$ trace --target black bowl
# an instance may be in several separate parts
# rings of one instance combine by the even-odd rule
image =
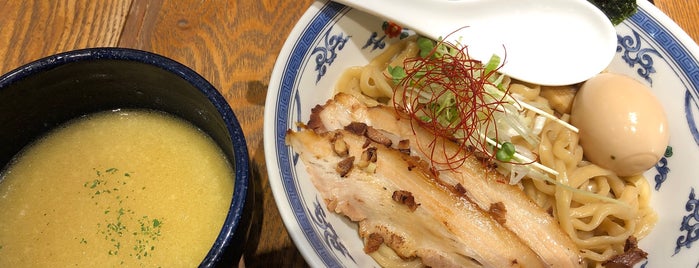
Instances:
[[[200,267],[235,266],[243,253],[250,227],[254,194],[250,179],[249,160],[246,143],[237,119],[226,101],[210,83],[191,69],[168,58],[144,51],[119,48],[92,48],[57,54],[27,64],[0,77],[0,168],[4,167],[22,148],[55,127],[69,120],[95,112],[118,109],[141,108],[163,111],[183,118],[208,133],[223,150],[235,171],[234,191],[225,224]]]

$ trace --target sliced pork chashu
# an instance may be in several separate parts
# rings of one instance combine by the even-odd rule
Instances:
[[[543,262],[552,267],[582,267],[582,259],[577,248],[568,235],[563,232],[556,221],[527,197],[517,186],[506,184],[507,180],[493,171],[485,177],[483,164],[471,156],[464,164],[455,169],[437,166],[441,180],[465,191],[468,199],[486,211],[495,212],[501,224],[513,232],[540,257]],[[399,117],[392,107],[381,106],[367,107],[352,96],[340,93],[325,104],[314,108],[308,126],[318,132],[330,131],[344,128],[349,125],[359,122],[382,132],[392,139],[391,146],[398,147],[408,145],[409,151],[429,161],[421,151],[416,148],[417,144],[429,144],[435,139],[428,131],[416,125],[411,125],[408,119]],[[433,156],[437,162],[446,162],[442,155],[450,155],[458,149],[456,144],[439,138],[436,148],[448,150],[447,154],[437,151]]]
[[[425,265],[435,267],[543,267],[542,263],[534,252],[515,235],[501,225],[489,214],[469,202],[462,194],[439,181],[423,162],[400,151],[372,141],[366,137],[342,130],[318,134],[308,129],[297,132],[288,132],[286,138],[288,144],[299,154],[309,173],[313,183],[322,196],[329,210],[345,215],[359,225],[359,235],[365,240],[365,251],[372,252],[381,244],[386,244],[400,256],[407,259],[420,258]]]

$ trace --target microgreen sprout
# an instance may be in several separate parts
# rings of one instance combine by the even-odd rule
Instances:
[[[503,142],[498,150],[497,148],[496,155],[496,159],[500,161],[507,162],[513,159],[515,152],[515,145],[510,142],[504,142],[504,144]]]

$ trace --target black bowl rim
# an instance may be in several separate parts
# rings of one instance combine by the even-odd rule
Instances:
[[[150,52],[135,49],[111,47],[97,47],[68,51],[48,56],[23,65],[0,76],[0,90],[14,83],[22,80],[32,75],[70,63],[83,61],[106,60],[119,60],[136,62],[154,66],[165,70],[182,78],[203,93],[216,108],[226,124],[233,147],[235,174],[234,191],[230,207],[224,224],[213,245],[200,266],[211,266],[223,258],[225,250],[231,242],[228,238],[232,238],[237,228],[248,228],[244,226],[240,226],[249,186],[250,173],[249,166],[249,159],[246,141],[240,125],[231,108],[219,91],[204,78],[192,69],[172,59]]]

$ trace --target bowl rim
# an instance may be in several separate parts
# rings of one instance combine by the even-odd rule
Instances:
[[[97,47],[91,48],[78,49],[55,54],[32,61],[5,73],[0,78],[0,91],[13,84],[38,73],[71,63],[104,60],[117,60],[134,62],[158,67],[181,78],[205,95],[210,102],[215,106],[226,126],[232,146],[234,159],[232,159],[235,174],[233,194],[227,215],[222,227],[214,242],[199,267],[215,266],[216,263],[225,258],[226,249],[231,245],[231,239],[239,228],[247,228],[247,226],[241,226],[244,215],[244,207],[253,205],[245,203],[250,185],[249,159],[246,141],[241,127],[228,102],[214,86],[198,73],[181,63],[167,57],[143,50],[114,47]]]

